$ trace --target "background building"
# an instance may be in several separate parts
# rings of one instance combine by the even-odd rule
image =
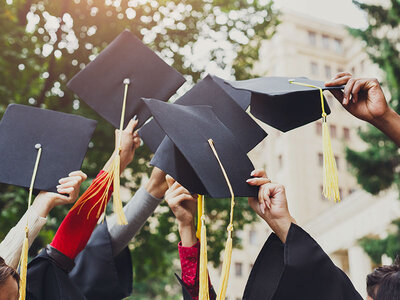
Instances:
[[[290,209],[297,222],[311,234],[331,257],[337,265],[347,273],[361,294],[365,296],[365,277],[373,267],[368,257],[358,245],[358,239],[367,236],[381,236],[386,233],[392,220],[400,215],[400,209],[396,192],[390,192],[374,197],[361,190],[349,171],[344,152],[346,145],[359,150],[363,148],[356,131],[363,123],[350,115],[328,92],[326,96],[332,113],[328,118],[333,148],[338,166],[340,191],[343,200],[338,205],[322,197],[322,130],[321,122],[312,123],[284,134],[264,124],[260,124],[270,135],[249,155],[257,168],[265,168],[273,181],[285,184]],[[274,37],[263,45],[260,55],[260,62],[255,68],[255,73],[265,76],[306,76],[310,78],[324,81],[330,79],[338,72],[349,71],[356,76],[381,77],[381,73],[369,60],[360,41],[354,39],[342,25],[334,24],[284,9],[281,22]],[[234,250],[227,300],[241,299],[248,276],[257,255],[270,232],[269,228],[263,221],[248,227],[237,234],[243,239],[243,250]],[[211,276],[217,288],[220,270],[210,270]]]

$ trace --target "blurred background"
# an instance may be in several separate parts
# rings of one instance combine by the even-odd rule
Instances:
[[[225,79],[246,79],[258,76],[303,76],[324,81],[343,71],[348,71],[358,77],[377,77],[384,86],[387,98],[394,109],[400,112],[400,2],[396,0],[379,1],[323,0],[128,0],[3,0],[0,4],[0,118],[9,103],[20,103],[82,115],[99,121],[82,169],[91,177],[95,176],[114,149],[114,129],[66,88],[66,83],[124,29],[128,28],[161,57],[185,76],[188,81],[171,100],[176,99],[210,72]],[[400,208],[399,204],[400,170],[400,153],[396,146],[377,130],[352,118],[328,92],[327,99],[332,111],[328,122],[339,171],[341,203],[332,203],[322,197],[322,130],[320,121],[284,134],[260,123],[270,135],[250,153],[255,167],[266,168],[270,178],[286,186],[290,209],[298,222],[316,239],[337,265],[347,273],[361,294],[365,296],[365,276],[377,265],[390,263],[400,250]],[[129,299],[180,299],[181,295],[173,274],[180,271],[177,253],[178,238],[174,218],[166,206],[162,204],[130,245],[134,269],[134,295]],[[269,227],[249,210],[246,199],[238,199],[235,214],[236,237],[227,300],[241,299],[248,276],[257,255],[270,232]],[[217,288],[220,271],[219,259],[224,246],[229,200],[207,200],[210,272],[213,283]],[[0,239],[16,223],[26,209],[27,192],[23,189],[0,184]],[[126,202],[146,179],[151,169],[148,162],[152,154],[145,145],[137,151],[135,160],[122,178]],[[30,251],[31,256],[51,240],[68,207],[53,210],[49,221]]]

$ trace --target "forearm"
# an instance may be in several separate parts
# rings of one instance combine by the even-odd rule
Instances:
[[[116,216],[114,215],[108,219],[108,226],[112,244],[113,255],[116,256],[125,248],[142,227],[150,216],[151,216],[162,200],[154,197],[143,188],[140,188],[129,202],[123,209],[129,225],[123,226],[117,224]]]
[[[371,124],[378,128],[380,130],[396,143],[396,145],[400,147],[400,115],[396,113],[393,109],[389,109],[388,112],[378,119],[371,121]]]
[[[25,214],[20,220],[16,226],[11,229],[5,238],[0,245],[0,255],[5,261],[8,265],[14,268],[17,268],[20,259],[24,237],[25,237],[25,229],[27,222],[27,218],[28,216],[29,240],[29,247],[35,239],[46,222],[47,218],[42,217],[35,209],[32,204],[32,206]]]

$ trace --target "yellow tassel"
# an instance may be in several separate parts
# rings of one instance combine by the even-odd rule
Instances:
[[[289,80],[289,83],[298,85],[303,86],[315,88],[319,90],[320,94],[322,113],[322,121],[323,153],[323,195],[328,199],[337,202],[341,201],[340,196],[338,180],[338,174],[337,167],[335,159],[332,148],[329,130],[327,123],[327,115],[325,111],[324,104],[324,99],[323,92],[322,88],[316,86],[298,82],[296,82],[293,80]]]
[[[220,281],[219,289],[217,297],[217,300],[224,300],[226,297],[226,292],[228,284],[230,270],[232,253],[232,244],[233,242],[231,233],[234,227],[230,225],[228,228],[228,238],[226,242],[225,250],[224,254],[223,263]]]
[[[25,237],[23,243],[22,251],[19,266],[20,264],[20,275],[19,296],[19,300],[25,300],[26,298],[26,292],[27,274],[28,254],[29,246],[29,242],[28,237],[29,231],[27,226],[25,229]]]
[[[21,255],[19,263],[20,273],[19,298],[19,300],[26,300],[27,271],[28,258],[29,242],[29,231],[28,216],[25,229],[25,235],[22,247]],[[35,147],[38,151],[34,168],[29,189],[28,202],[28,211],[31,206],[33,192],[34,184],[36,177],[42,152],[42,148],[41,144],[36,144]]]
[[[123,102],[120,123],[120,129],[116,138],[115,156],[109,168],[100,176],[93,183],[77,201],[72,208],[72,210],[79,207],[79,213],[81,209],[86,202],[99,193],[99,190],[104,189],[103,193],[89,212],[87,217],[88,219],[93,209],[98,207],[97,214],[98,219],[103,213],[105,215],[107,200],[111,184],[113,184],[113,210],[117,218],[117,224],[122,225],[127,225],[128,223],[125,214],[124,214],[122,202],[120,196],[120,155],[122,139],[122,133],[124,122],[128,89],[130,83],[130,79],[124,79],[124,85],[125,85]],[[96,183],[100,181],[100,184]]]
[[[325,117],[322,124],[323,146],[323,195],[328,199],[333,200],[338,203],[341,200],[340,197],[338,179],[338,174],[337,167],[335,159],[332,148],[329,130]]]
[[[208,141],[211,148],[220,166],[221,170],[223,174],[231,195],[230,221],[227,229],[228,233],[228,237],[226,243],[223,261],[222,271],[221,274],[219,290],[217,296],[217,300],[225,300],[229,277],[231,263],[233,242],[232,238],[233,226],[233,217],[235,202],[235,198],[233,189],[227,174],[220,159],[216,150],[214,146],[214,142],[210,139]]]
[[[199,196],[199,200],[201,197],[201,211],[203,212],[200,218],[201,226],[200,232],[201,230],[200,239],[200,259],[199,280],[199,300],[209,300],[209,295],[208,276],[207,265],[208,261],[207,254],[207,238],[205,222],[204,207],[204,196]]]
[[[202,208],[203,204],[203,197],[205,196],[199,195],[198,196],[198,203],[197,201],[198,207],[198,212],[197,227],[196,236],[200,241],[201,227],[202,225],[201,218],[203,214]]]
[[[117,216],[117,223],[120,225],[126,225],[128,224],[126,218],[125,214],[124,214],[122,202],[120,196],[120,155],[117,153],[115,160],[114,175],[114,181],[113,206],[113,210],[114,212]]]

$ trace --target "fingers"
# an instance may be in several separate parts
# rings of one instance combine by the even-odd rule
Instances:
[[[347,83],[344,90],[343,94],[343,104],[346,105],[350,102],[351,92],[353,89],[354,85],[356,81],[355,79],[351,78]]]
[[[57,188],[57,192],[60,194],[69,194],[73,193],[75,189],[74,187],[67,187],[63,188]],[[59,195],[61,196],[63,195]]]
[[[132,134],[134,133],[134,129],[135,129],[138,123],[138,120],[136,114],[135,117],[130,120],[124,131],[128,132],[128,133]]]
[[[170,187],[176,182],[170,175],[166,175],[166,181],[168,185],[168,188],[172,188]]]
[[[82,178],[84,180],[88,179],[87,178],[87,175],[83,172],[80,170],[72,172],[68,175],[71,176],[78,176]]]
[[[358,79],[360,80],[356,80],[354,84],[351,92],[353,99],[353,103],[357,103],[358,101],[359,96],[359,92],[363,89],[368,81],[367,79]]]
[[[265,170],[263,169],[255,169],[257,170],[253,170],[250,175],[254,177],[262,177],[267,178],[267,174]]]
[[[346,72],[343,72],[339,73],[332,79],[326,82],[325,81],[325,86],[330,87],[344,85],[346,85],[348,81],[352,78],[352,75],[350,73]]]
[[[80,182],[79,179],[81,177],[75,177],[70,180],[66,181],[59,185],[57,185],[57,188],[63,188],[74,187],[78,187]]]
[[[253,186],[260,186],[267,183],[271,182],[271,180],[267,178],[251,178],[246,180],[247,183]]]

